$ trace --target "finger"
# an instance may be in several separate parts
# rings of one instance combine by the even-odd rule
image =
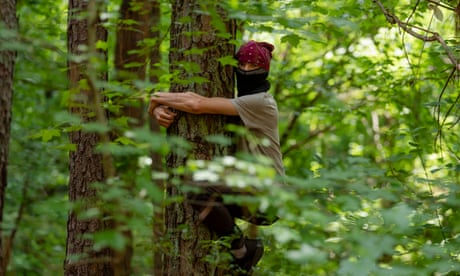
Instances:
[[[161,118],[169,121],[173,120],[175,117],[175,115],[171,114],[163,113],[165,114],[161,114]]]
[[[163,115],[159,117],[159,120],[166,122],[172,122],[174,118],[170,118],[172,117],[165,115]]]
[[[166,114],[173,116],[175,116],[178,114],[168,108],[165,108],[164,110]]]
[[[158,121],[162,123],[166,126],[166,125],[168,126],[174,122],[174,117],[172,117],[165,115],[166,116],[162,116]]]
[[[166,128],[168,128],[171,124],[172,123],[162,122],[161,121],[160,125]]]

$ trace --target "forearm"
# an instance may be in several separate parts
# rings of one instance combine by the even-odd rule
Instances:
[[[151,101],[158,105],[164,105],[172,108],[178,110],[183,111],[188,113],[197,114],[201,113],[199,106],[201,101],[204,97],[199,95],[192,92],[186,92],[182,93],[158,93],[154,95],[151,99]]]
[[[157,93],[151,98],[151,102],[158,104],[165,105],[172,108],[189,113],[196,114],[211,114],[230,115],[234,116],[238,115],[237,111],[233,105],[230,99],[218,97],[205,97],[192,92],[186,92],[184,93]]]

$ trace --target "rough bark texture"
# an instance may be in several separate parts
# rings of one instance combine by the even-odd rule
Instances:
[[[0,51],[0,225],[3,221],[3,215],[5,192],[7,185],[7,170],[10,134],[11,115],[13,88],[13,77],[16,53],[12,51]],[[15,30],[17,29],[16,7],[16,0],[0,0],[0,23],[10,29]],[[0,275],[6,275],[6,270],[8,263],[10,249],[8,245],[3,239],[4,235],[0,227]]]
[[[171,84],[171,91],[193,91],[205,96],[233,97],[233,69],[229,66],[223,66],[219,63],[218,58],[234,54],[234,46],[228,42],[235,37],[235,24],[232,20],[223,22],[225,15],[216,5],[205,7],[203,1],[193,0],[173,0],[171,32],[170,59],[172,71],[179,70],[179,80]],[[167,206],[165,216],[167,233],[172,243],[172,251],[165,256],[164,269],[164,275],[228,275],[227,271],[203,260],[208,253],[209,248],[203,247],[203,242],[208,241],[212,238],[207,228],[197,223],[196,215],[190,206],[185,203],[175,203]],[[224,134],[224,127],[228,122],[228,118],[223,116],[207,115],[198,116],[184,113],[179,113],[179,118],[168,130],[168,135],[177,135],[185,138],[192,144],[193,148],[190,158],[208,160],[215,156],[230,153],[230,148],[209,143],[205,140],[208,135]],[[172,153],[167,160],[168,167],[173,168],[183,165],[186,161],[184,157]],[[187,62],[194,63],[201,69],[195,72],[179,65],[180,62]],[[212,19],[217,20],[224,24],[226,30],[217,31],[213,26]],[[176,196],[182,194],[171,184],[168,188],[168,195]],[[197,76],[207,79],[205,83],[190,82],[190,79]],[[212,11],[217,9],[218,15],[213,18],[202,11]],[[191,49],[199,49],[200,54],[190,54]]]
[[[69,213],[67,228],[67,242],[65,266],[65,275],[115,275],[111,260],[113,254],[111,250],[106,249],[98,251],[93,250],[93,242],[82,235],[98,232],[109,226],[103,220],[93,219],[79,219],[75,210]],[[70,134],[70,142],[76,145],[76,149],[70,153],[69,168],[69,200],[74,203],[80,202],[82,210],[89,208],[96,195],[96,191],[90,184],[103,181],[105,177],[101,155],[94,152],[94,148],[100,140],[97,134],[80,131],[75,131]],[[83,0],[69,0],[68,29],[68,51],[73,55],[81,54],[78,49],[80,45],[89,45],[88,20],[80,15],[88,9],[88,2]],[[88,103],[90,95],[88,88],[80,87],[79,82],[84,78],[85,66],[69,61],[69,68],[68,75],[71,89],[75,92],[75,98],[70,110],[81,117],[83,122],[94,120],[89,114]],[[101,40],[106,40],[106,33],[102,28],[98,28],[97,37]]]

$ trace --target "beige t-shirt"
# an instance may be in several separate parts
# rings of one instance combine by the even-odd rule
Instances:
[[[269,143],[267,144],[263,144],[259,142],[255,143],[247,139],[242,139],[243,141],[238,146],[238,150],[250,153],[256,155],[261,155],[266,156],[272,159],[274,167],[279,175],[284,175],[284,169],[280,147],[278,125],[278,111],[277,104],[271,94],[264,92],[245,96],[232,99],[233,104],[237,110],[238,114],[246,128],[259,139],[258,140],[266,138]]]

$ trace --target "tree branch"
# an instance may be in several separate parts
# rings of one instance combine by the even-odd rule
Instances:
[[[30,180],[28,176],[27,176],[23,185],[22,190],[22,199],[19,206],[18,213],[18,214],[14,222],[14,224],[13,228],[10,233],[6,238],[6,240],[5,244],[3,248],[4,252],[4,262],[3,264],[5,271],[8,266],[11,257],[11,253],[13,248],[13,242],[22,220],[24,211],[26,204],[28,196],[28,192]]]
[[[460,71],[460,64],[453,53],[447,45],[445,41],[438,33],[416,26],[403,22],[395,15],[390,13],[383,5],[379,0],[372,0],[380,9],[385,16],[388,22],[392,24],[397,24],[402,30],[416,38],[426,42],[430,42],[437,41],[441,44],[445,51],[449,59],[452,63],[457,71]],[[418,32],[413,30],[413,28],[426,33],[431,35],[430,36],[422,34]]]
[[[448,10],[454,11],[456,10],[455,8],[442,3],[438,1],[430,0],[426,0],[426,1],[431,3],[437,6],[439,6]]]
[[[282,154],[285,155],[292,151],[300,148],[307,143],[312,140],[319,135],[335,129],[335,127],[334,125],[330,125],[328,126],[327,126],[322,129],[318,129],[313,132],[309,133],[311,134],[303,140],[298,143],[294,144],[283,150]]]

